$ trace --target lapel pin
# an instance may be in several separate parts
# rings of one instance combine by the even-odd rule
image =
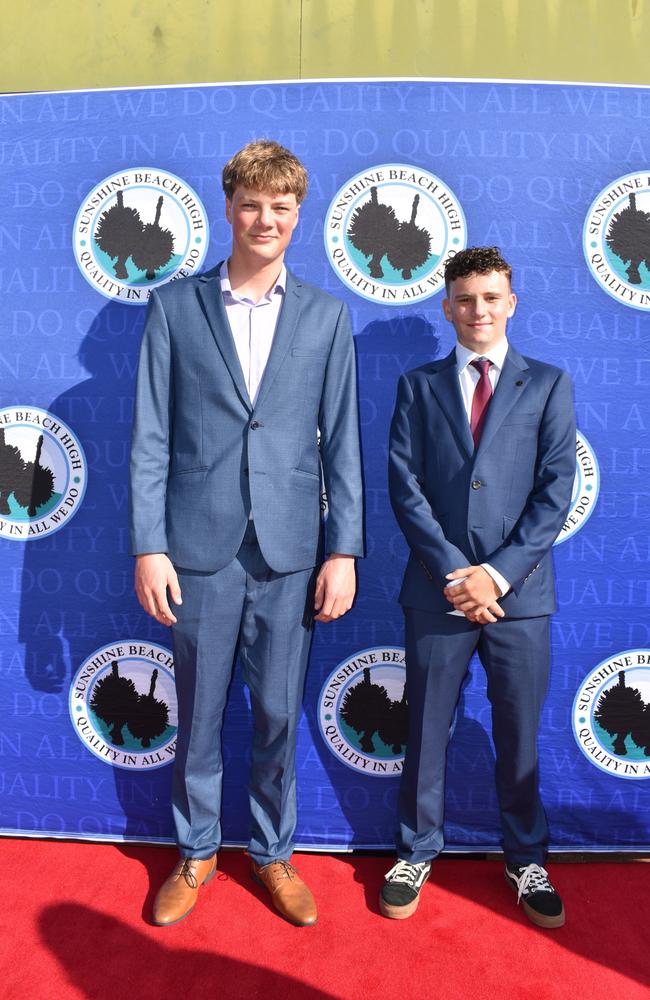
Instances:
[[[517,380],[515,384],[515,385],[519,387],[523,385],[524,384],[523,380]]]

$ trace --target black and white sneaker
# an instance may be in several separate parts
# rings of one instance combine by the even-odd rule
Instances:
[[[526,865],[505,865],[505,880],[517,893],[517,903],[521,901],[524,911],[531,921],[540,927],[553,928],[562,926],[565,921],[565,914],[562,902],[551,882],[545,867],[533,863]]]
[[[398,860],[394,866],[385,876],[385,881],[380,893],[379,903],[381,912],[384,916],[394,919],[405,919],[412,915],[418,906],[420,890],[429,876],[431,869],[431,861],[419,863],[410,863],[404,860]]]

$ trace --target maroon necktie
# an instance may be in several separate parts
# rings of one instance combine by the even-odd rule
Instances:
[[[475,448],[478,449],[492,394],[492,389],[488,373],[492,362],[486,358],[473,359],[470,363],[480,374],[480,378],[474,390],[472,401],[470,426]]]

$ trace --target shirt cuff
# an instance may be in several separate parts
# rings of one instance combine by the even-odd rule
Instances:
[[[501,592],[499,597],[503,597],[511,590],[511,586],[507,580],[496,570],[488,563],[481,563],[481,565],[491,577]]]

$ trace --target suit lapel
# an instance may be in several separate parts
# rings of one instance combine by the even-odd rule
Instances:
[[[470,428],[461,394],[457,369],[455,349],[442,363],[442,367],[429,375],[431,388],[446,415],[452,430],[459,443],[470,458],[474,455],[474,446]]]
[[[511,347],[509,347],[499,379],[489,407],[478,450],[477,456],[488,447],[500,428],[503,421],[520,397],[531,377],[526,363],[523,357]]]
[[[255,409],[259,410],[263,404],[283,362],[293,338],[300,310],[300,283],[287,271],[287,278],[286,289],[275,332],[271,349],[266,367],[261,381]]]
[[[223,302],[220,283],[220,264],[215,268],[201,276],[198,285],[198,292],[203,310],[218,348],[228,369],[239,397],[246,408],[251,412],[253,408],[249,397],[240,363]]]

